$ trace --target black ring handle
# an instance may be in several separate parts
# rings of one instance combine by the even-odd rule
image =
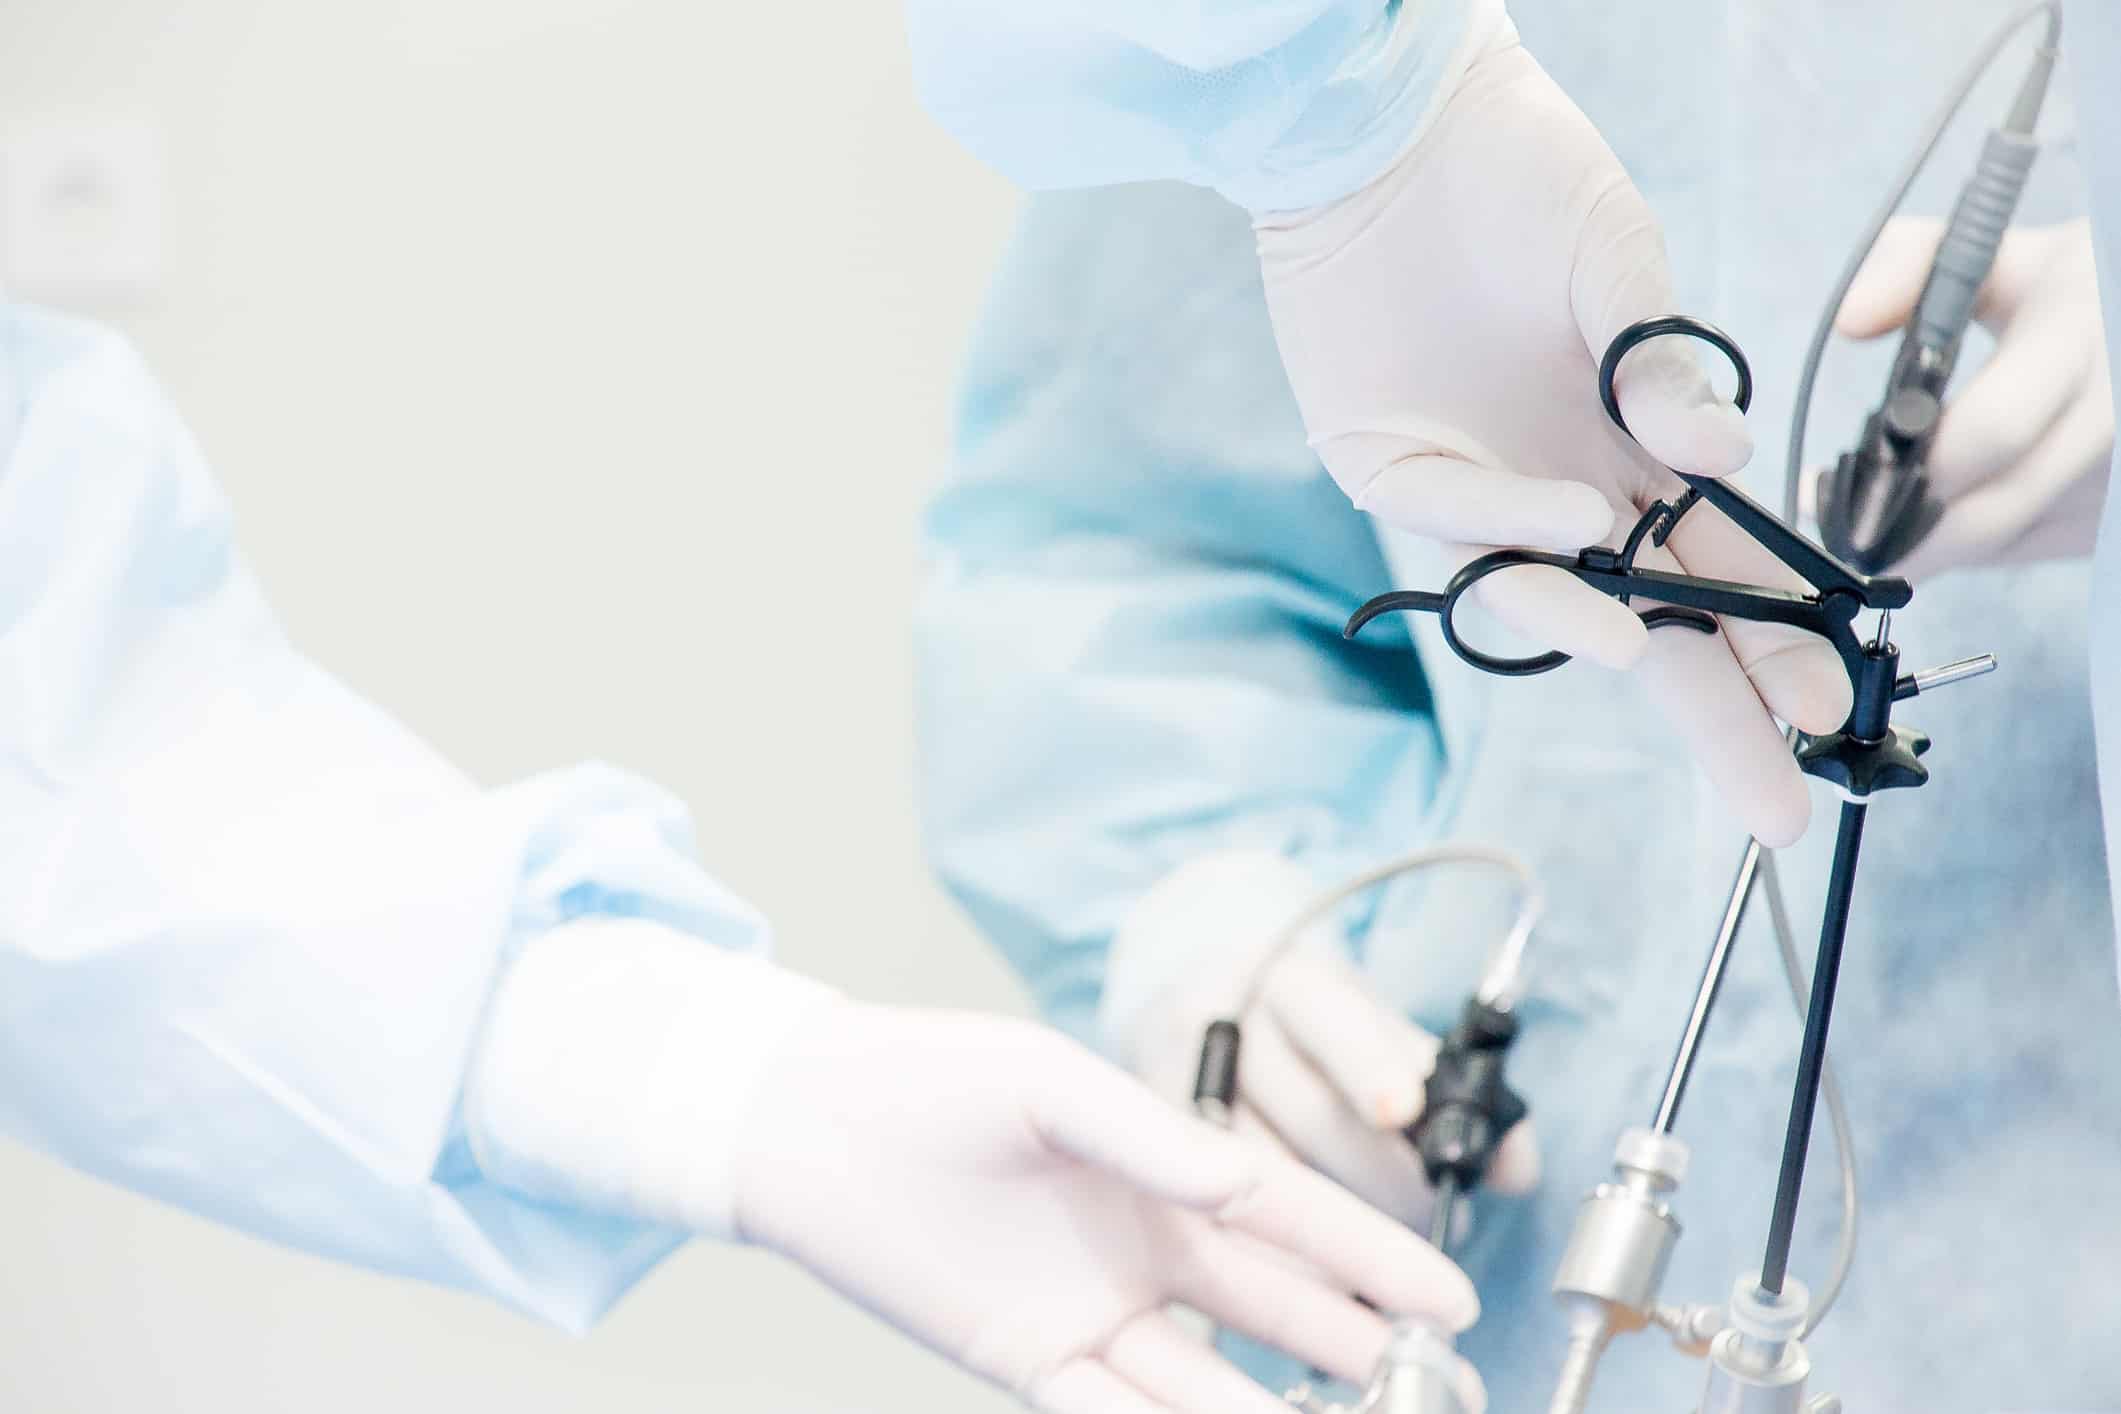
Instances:
[[[1343,637],[1353,639],[1369,622],[1390,612],[1428,612],[1438,614],[1440,632],[1453,653],[1472,667],[1497,676],[1524,677],[1547,673],[1571,661],[1570,655],[1557,650],[1516,658],[1488,654],[1462,640],[1455,629],[1456,604],[1482,577],[1518,565],[1546,565],[1567,571],[1575,567],[1576,560],[1551,553],[1521,549],[1500,549],[1474,559],[1453,576],[1441,594],[1422,591],[1391,591],[1371,598],[1356,610],[1343,629]],[[1685,627],[1711,634],[1717,631],[1714,617],[1696,610],[1662,605],[1638,614],[1646,628]]]
[[[1390,612],[1427,612],[1437,614],[1443,639],[1454,654],[1474,668],[1497,676],[1524,677],[1547,673],[1571,661],[1571,656],[1558,650],[1517,658],[1489,654],[1464,641],[1455,630],[1455,611],[1458,603],[1483,577],[1514,566],[1543,565],[1568,571],[1578,568],[1580,560],[1547,552],[1505,547],[1471,560],[1453,576],[1442,593],[1419,591],[1388,591],[1361,604],[1343,627],[1343,637],[1353,639],[1369,622]],[[1647,629],[1682,626],[1711,635],[1718,631],[1714,617],[1698,610],[1673,606],[1660,606],[1637,614]]]
[[[1618,367],[1623,358],[1636,347],[1655,338],[1667,336],[1690,337],[1713,346],[1726,356],[1739,378],[1734,402],[1741,412],[1749,410],[1753,386],[1749,361],[1734,339],[1718,327],[1694,316],[1670,315],[1641,320],[1624,328],[1610,343],[1601,360],[1598,373],[1598,386],[1601,402],[1610,420],[1632,439],[1634,435],[1627,425],[1618,404],[1615,382]]]
[[[1544,674],[1570,661],[1570,655],[1556,650],[1521,658],[1511,658],[1488,654],[1462,641],[1455,628],[1455,610],[1460,599],[1484,576],[1516,565],[1545,564],[1566,570],[1572,567],[1573,560],[1543,552],[1518,549],[1500,549],[1474,559],[1448,581],[1439,613],[1439,626],[1447,644],[1457,656],[1475,668],[1495,675],[1520,677]]]
[[[1390,611],[1435,612],[1444,640],[1456,656],[1474,668],[1494,675],[1520,677],[1547,673],[1569,662],[1571,656],[1558,650],[1517,658],[1488,654],[1463,641],[1455,629],[1455,612],[1458,602],[1481,578],[1509,567],[1541,564],[1568,572],[1583,568],[1584,557],[1507,547],[1477,557],[1454,574],[1442,593],[1395,591],[1376,596],[1358,607],[1342,631],[1351,639],[1370,621]],[[1610,420],[1632,439],[1619,405],[1614,385],[1619,363],[1636,347],[1657,337],[1686,336],[1710,344],[1726,356],[1739,378],[1734,402],[1741,411],[1749,410],[1753,385],[1749,362],[1736,342],[1720,328],[1692,316],[1672,315],[1641,320],[1623,329],[1608,346],[1599,365],[1598,386],[1601,402]],[[1654,537],[1658,544],[1696,499],[1692,492],[1671,506],[1659,505],[1643,516],[1629,537],[1618,562],[1629,568],[1644,537]],[[1638,614],[1646,628],[1683,627],[1710,634],[1717,632],[1715,617],[1698,610],[1663,605]],[[1626,604],[1629,596],[1620,593],[1619,602]]]
[[[1442,593],[1419,591],[1393,591],[1375,596],[1358,607],[1343,628],[1343,637],[1352,639],[1371,621],[1389,612],[1427,612],[1437,614],[1442,635],[1454,654],[1475,668],[1500,676],[1528,676],[1547,672],[1569,661],[1568,655],[1556,651],[1525,658],[1507,658],[1482,652],[1459,637],[1453,622],[1458,601],[1485,575],[1514,565],[1542,564],[1568,570],[1575,561],[1552,553],[1520,549],[1501,549],[1473,559],[1453,576]]]
[[[1441,634],[1455,655],[1473,667],[1498,676],[1529,676],[1551,671],[1569,661],[1569,655],[1555,651],[1518,659],[1488,654],[1465,642],[1455,630],[1455,610],[1458,602],[1483,576],[1517,565],[1547,565],[1567,571],[1577,563],[1571,558],[1545,552],[1522,549],[1499,549],[1471,560],[1453,576],[1442,593],[1395,591],[1376,596],[1358,607],[1343,629],[1343,637],[1352,638],[1370,621],[1388,612],[1403,611],[1434,612],[1438,617]]]

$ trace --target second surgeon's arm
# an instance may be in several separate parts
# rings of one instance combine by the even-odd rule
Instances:
[[[141,362],[119,338],[80,322],[0,303],[0,988],[0,1131],[82,1170],[274,1241],[381,1270],[480,1292],[566,1327],[583,1327],[680,1239],[675,1227],[529,1200],[476,1163],[460,1100],[498,980],[598,926],[656,930],[688,941],[730,1021],[697,1088],[702,1111],[736,1106],[750,1078],[743,1068],[802,999],[802,985],[738,957],[764,948],[761,920],[697,867],[685,810],[664,793],[610,768],[583,766],[496,790],[481,788],[290,645],[236,548],[229,508],[187,432]]]
[[[1463,1330],[1478,1310],[1469,1282],[1445,1258],[1312,1173],[1167,1109],[1108,1064],[1026,1021],[859,1004],[765,962],[763,924],[694,864],[684,814],[667,797],[609,770],[584,769],[500,792],[482,790],[289,647],[233,548],[228,512],[199,455],[137,359],[114,337],[72,322],[0,304],[0,942],[0,1131],[93,1174],[303,1250],[481,1292],[569,1327],[584,1326],[685,1231],[743,1239],[787,1256],[876,1315],[1050,1414],[1077,1414],[1159,1396],[1180,1408],[1258,1409],[1269,1402],[1167,1319],[1179,1301],[1348,1379],[1372,1368],[1398,1312]],[[1468,1407],[1479,1408],[1478,1378],[1459,1366]],[[871,942],[894,943],[888,924],[865,919]]]

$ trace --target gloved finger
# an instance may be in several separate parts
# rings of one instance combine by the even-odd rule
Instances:
[[[1351,1142],[1348,1149],[1364,1158],[1381,1157],[1385,1178],[1358,1171],[1347,1177],[1337,1170],[1358,1168],[1339,1155],[1306,1159],[1257,1108],[1243,1104],[1233,1117],[1232,1130],[1280,1159],[1317,1168],[1383,1213],[1396,1217],[1414,1231],[1425,1233],[1434,1198],[1410,1145],[1401,1141],[1399,1153],[1376,1141],[1383,1137],[1361,1129],[1351,1118],[1343,1117],[1350,1139],[1366,1141],[1360,1150]],[[1323,1274],[1311,1263],[1284,1249],[1247,1234],[1226,1230],[1226,1237],[1280,1267],[1323,1281]],[[1311,1083],[1314,1096],[1330,1101],[1322,1082],[1314,1077]]]
[[[2085,504],[2052,508],[2041,516],[2018,538],[1995,551],[1992,562],[2002,564],[2031,564],[2057,560],[2089,557],[2096,548],[2102,501],[2086,498]]]
[[[1425,1228],[1434,1197],[1413,1147],[1398,1131],[1374,1129],[1337,1094],[1325,1076],[1297,1051],[1273,1016],[1254,1011],[1240,1055],[1241,1088],[1251,1106],[1304,1162],[1318,1169],[1384,1213],[1412,1227]]]
[[[1387,1313],[1429,1318],[1448,1330],[1463,1330],[1477,1320],[1480,1304],[1470,1281],[1455,1263],[1399,1223],[1372,1208],[1329,1179],[1296,1164],[1262,1162],[1253,1181],[1219,1210],[1219,1219],[1232,1228],[1271,1243],[1317,1268],[1325,1281],[1360,1294]]]
[[[1175,1275],[1173,1293],[1184,1303],[1222,1325],[1348,1381],[1366,1380],[1389,1338],[1389,1325],[1381,1316],[1315,1278],[1263,1257],[1253,1247],[1227,1233],[1210,1229],[1204,1232]]]
[[[1278,1156],[1291,1162],[1302,1163],[1300,1157],[1258,1112],[1242,1105],[1233,1118],[1233,1129]],[[1242,1245],[1262,1261],[1270,1262],[1283,1269],[1302,1274],[1315,1281],[1324,1279],[1317,1269],[1285,1250],[1251,1236],[1225,1228],[1222,1233],[1228,1241]]]
[[[1537,1187],[1542,1172],[1539,1146],[1532,1120],[1528,1117],[1512,1127],[1498,1144],[1483,1182],[1485,1187],[1500,1194],[1528,1194]]]
[[[2007,324],[1991,357],[1957,395],[1946,400],[1927,461],[1936,495],[1948,502],[2005,473],[2022,461],[2070,408],[2083,400],[2091,360],[2067,322],[2079,317],[2058,309],[2028,310]]]
[[[1733,653],[1726,634],[1706,635],[1675,626],[1653,633],[1639,673],[1643,684],[1717,794],[1743,827],[1769,847],[1784,847],[1801,837],[1810,813],[1809,792],[1784,739]],[[1645,547],[1637,563],[1677,569],[1678,563],[1667,548]]]
[[[1881,231],[1836,314],[1834,330],[1847,338],[1872,339],[1901,328],[1911,315],[1942,237],[1944,223],[1939,219],[1902,217],[1890,221]]]
[[[1835,318],[1835,332],[1854,339],[1874,339],[1902,328],[1913,313],[1942,238],[1944,221],[1929,217],[1897,217],[1886,225],[1851,285]],[[2016,230],[2007,233],[1976,301],[1974,317],[1992,326],[2015,306],[2042,254],[2039,248],[2046,231]]]
[[[1054,1035],[1037,1089],[1026,1097],[1026,1117],[1033,1130],[1049,1148],[1108,1173],[1148,1195],[1194,1210],[1213,1211],[1257,1185],[1262,1160],[1272,1160],[1257,1145],[1175,1109],[1126,1073],[1074,1043]]]
[[[1636,665],[1648,645],[1648,635],[1637,614],[1610,596],[1593,589],[1561,569],[1544,565],[1514,566],[1485,576],[1472,592],[1480,607],[1511,631],[1531,641],[1540,650],[1555,649],[1611,669],[1624,670]],[[1493,546],[1462,546],[1462,563],[1488,552]],[[1480,645],[1470,632],[1467,641]]]
[[[1999,563],[2006,549],[2029,530],[2037,512],[2017,486],[1980,490],[1947,507],[1929,533],[1894,568],[1894,572],[1918,583],[1955,569]],[[2096,526],[2087,528],[2086,540],[2094,539]]]
[[[1720,621],[1729,650],[1770,712],[1806,731],[1823,734],[1840,728],[1851,708],[1852,688],[1840,657],[1825,640],[1794,627],[1725,616]],[[1680,521],[1665,547],[1689,574],[1805,593],[1811,587],[1715,506],[1704,502],[1693,506]],[[1647,565],[1658,558],[1650,546],[1637,561]],[[1685,629],[1665,629],[1665,634],[1684,634]]]
[[[1259,1069],[1245,1089],[1278,1131],[1295,1140],[1317,1166],[1383,1210],[1416,1227],[1425,1223],[1433,1195],[1413,1146],[1401,1132],[1420,1115],[1423,1082],[1433,1072],[1439,1041],[1375,999],[1359,973],[1342,958],[1295,952],[1277,968],[1261,997],[1275,1025],[1252,1029]],[[1538,1146],[1529,1119],[1514,1127],[1498,1146],[1484,1184],[1503,1194],[1531,1191],[1539,1177]],[[1351,1116],[1318,1104],[1316,1079],[1304,1085],[1298,1061],[1306,1062],[1330,1084]],[[1351,1117],[1370,1126],[1371,1134],[1348,1124]]]
[[[1355,507],[1397,528],[1443,542],[1475,540],[1572,552],[1611,533],[1614,510],[1603,494],[1586,483],[1562,478],[1526,475],[1442,451],[1430,450],[1393,457],[1358,487],[1342,482]],[[1340,460],[1336,455],[1328,459],[1329,468]]]
[[[1976,493],[1973,504],[1961,503],[1948,507],[1923,540],[1893,567],[1893,572],[1919,584],[1952,570],[1999,563],[2005,559],[2005,548],[2013,542],[2013,534],[1990,517],[1983,501],[1993,499]]]
[[[1260,1386],[1214,1349],[1193,1340],[1161,1309],[1135,1316],[1113,1337],[1105,1352],[1106,1363],[1117,1374],[1152,1399],[1180,1414],[1289,1414],[1286,1403]]]
[[[1911,578],[1932,576],[1948,568],[2028,558],[2012,551],[2045,519],[2067,506],[2078,507],[2081,524],[2071,535],[2058,531],[2047,537],[2052,543],[2081,546],[2087,552],[2096,540],[2098,506],[2103,503],[2103,469],[2112,445],[2111,421],[2099,399],[2079,398],[2020,461],[2007,472],[1953,499],[1929,534],[1909,553],[1899,570]]]
[[[1247,1099],[1242,1100],[1232,1117],[1231,1126],[1234,1133],[1278,1156],[1300,1162],[1300,1156],[1284,1137],[1280,1135],[1252,1103]],[[1242,1094],[1243,1088],[1241,1076],[1240,1088]]]
[[[1099,1358],[1079,1357],[1069,1361],[1026,1392],[1026,1403],[1042,1414],[1178,1414],[1172,1407],[1150,1398],[1106,1366]]]
[[[1041,1082],[1027,1100],[1027,1120],[1046,1145],[1112,1175],[1147,1195],[1204,1213],[1274,1245],[1389,1310],[1420,1314],[1460,1330],[1477,1316],[1478,1302],[1470,1282],[1455,1264],[1389,1217],[1302,1165],[1262,1151],[1258,1145],[1172,1109],[1132,1078],[1072,1042],[1053,1036]]]
[[[1741,469],[1752,457],[1753,441],[1742,412],[1717,393],[1702,363],[1702,347],[1693,339],[1673,337],[1648,340],[1631,351],[1617,368],[1613,387],[1629,433],[1660,464],[1693,474],[1723,476]],[[1615,163],[1612,184],[1600,195],[1579,233],[1571,284],[1572,307],[1591,362],[1596,365],[1621,331],[1636,321],[1675,313],[1672,280],[1661,231],[1646,201]]]
[[[1300,949],[1287,955],[1269,972],[1260,997],[1296,1050],[1325,1076],[1346,1106],[1375,1130],[1398,1131],[1414,1120],[1422,1102],[1422,1083],[1433,1070],[1438,1044],[1436,1038],[1378,1002],[1358,972],[1343,958]]]

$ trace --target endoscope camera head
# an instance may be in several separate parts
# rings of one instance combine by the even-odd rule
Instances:
[[[1882,574],[1898,563],[1933,530],[1943,515],[1943,505],[1933,493],[1926,467],[1929,449],[1942,404],[1927,388],[1896,383],[1882,407],[1867,419],[1857,448],[1843,454],[1820,480],[1817,511],[1822,542],[1831,552],[1867,574]]]
[[[1944,397],[1995,257],[2014,217],[2038,149],[2034,133],[2057,57],[2059,13],[2050,12],[2046,39],[2037,50],[2005,121],[1987,136],[1976,169],[1959,195],[1907,324],[1881,403],[1867,418],[1857,448],[1842,455],[1820,480],[1817,509],[1822,542],[1831,552],[1867,574],[1881,574],[1906,557],[1937,526],[1944,510],[1928,475],[1929,456],[1943,416]],[[1855,279],[1851,267],[1836,303]]]

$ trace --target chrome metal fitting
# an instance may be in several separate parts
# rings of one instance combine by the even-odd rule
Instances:
[[[1549,1407],[1549,1414],[1580,1414],[1586,1407],[1597,1366],[1613,1335],[1641,1330],[1658,1314],[1657,1295],[1682,1228],[1666,1199],[1685,1177],[1689,1152],[1684,1142],[1659,1129],[1633,1128],[1623,1132],[1616,1144],[1613,1179],[1596,1187],[1584,1200],[1551,1288],[1569,1317],[1569,1344]]]
[[[1689,1150],[1678,1138],[1646,1129],[1629,1129],[1616,1145],[1614,1180],[1597,1186],[1582,1204],[1551,1289],[1564,1300],[1588,1298],[1613,1308],[1612,1331],[1639,1329],[1649,1321],[1681,1227],[1666,1199],[1684,1177]]]
[[[1466,1368],[1448,1339],[1424,1323],[1403,1320],[1394,1327],[1392,1339],[1364,1395],[1354,1407],[1327,1402],[1304,1386],[1286,1395],[1287,1402],[1307,1414],[1471,1414],[1462,1385]]]
[[[1756,1278],[1745,1277],[1735,1283],[1729,1307],[1730,1324],[1710,1345],[1708,1379],[1698,1414],[1838,1414],[1841,1402],[1831,1394],[1807,1397],[1806,1386],[1812,1370],[1800,1335],[1809,1306],[1809,1294],[1800,1282],[1788,1280],[1779,1294],[1762,1291]]]

